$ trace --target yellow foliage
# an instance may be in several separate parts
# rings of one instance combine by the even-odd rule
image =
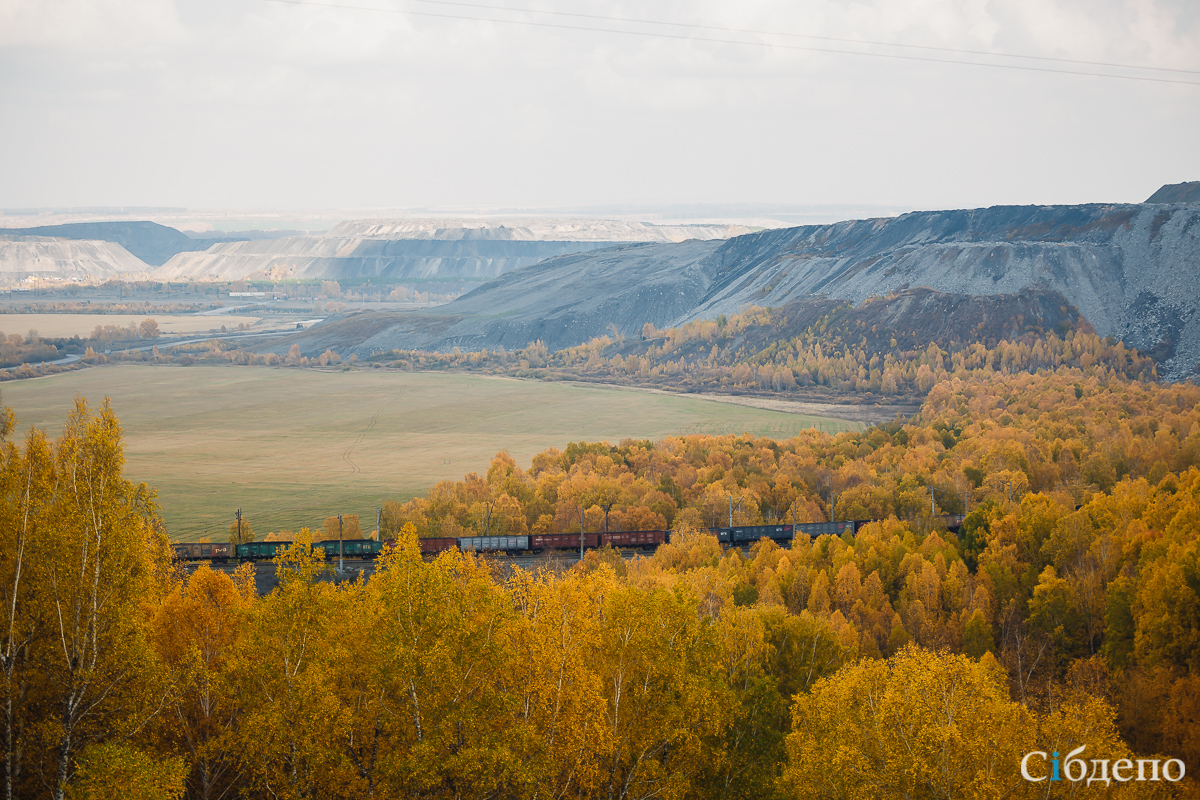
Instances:
[[[130,745],[106,742],[91,745],[84,750],[80,756],[75,779],[66,793],[67,800],[111,800],[118,797],[124,800],[177,800],[184,795],[184,779],[186,768],[182,758],[174,757],[158,761]]]
[[[1009,699],[1004,673],[962,656],[933,653],[910,646],[888,660],[865,660],[817,683],[810,694],[798,697],[793,710],[793,732],[787,739],[788,762],[782,779],[793,798],[900,798],[918,796],[961,798],[1006,797],[1021,786],[1018,763],[1033,741],[1034,721],[1030,712]]]

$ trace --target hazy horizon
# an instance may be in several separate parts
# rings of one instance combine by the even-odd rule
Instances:
[[[170,207],[88,207],[0,209],[0,228],[26,228],[80,222],[148,220],[192,233],[267,230],[290,230],[320,233],[346,221],[377,219],[435,219],[451,221],[477,220],[503,224],[526,219],[561,219],[635,221],[657,225],[744,225],[767,228],[830,223],[853,219],[889,217],[920,209],[845,204],[833,205],[713,204],[642,206],[633,205],[563,208],[536,208],[468,207],[301,209],[213,209]]]

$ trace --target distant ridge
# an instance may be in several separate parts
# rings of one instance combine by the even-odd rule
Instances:
[[[721,224],[661,225],[632,221],[549,217],[545,218],[416,218],[352,220],[341,223],[324,235],[287,237],[275,240],[220,244],[204,252],[181,252],[154,273],[160,279],[240,279],[266,275],[272,278],[422,280],[485,280],[552,258],[637,242],[674,242],[723,239],[755,230],[746,226]]]
[[[756,230],[743,225],[723,224],[662,224],[622,220],[545,217],[515,217],[511,218],[446,218],[368,219],[343,222],[332,229],[326,236],[395,239],[442,240],[452,241],[465,240],[616,242],[678,242],[695,239],[702,240],[724,239]]]

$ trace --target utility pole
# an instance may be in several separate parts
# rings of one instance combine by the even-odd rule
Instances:
[[[931,485],[929,488],[931,493],[931,513],[936,517],[936,510],[933,505],[934,492],[941,492],[943,496],[952,491],[959,496],[960,500],[963,500],[965,508],[966,502],[965,497],[960,493],[956,486],[953,490],[941,489],[937,489]]]
[[[237,544],[242,544],[242,513],[240,507],[236,511],[235,515],[237,523]]]
[[[485,536],[490,536],[490,514],[493,503],[490,501],[485,501]]]
[[[343,537],[342,533],[343,529],[343,518],[341,513],[338,516],[339,542],[339,562],[338,569],[340,573],[343,569]]]
[[[580,525],[581,528],[579,542],[580,551],[579,556],[581,562],[584,557],[584,510],[581,503],[579,507]]]
[[[375,540],[378,541],[380,540],[381,532],[381,507],[376,507],[377,517],[376,527],[375,532]]]
[[[727,500],[729,508],[728,511],[729,527],[733,528],[733,511],[735,506],[733,502],[734,496],[730,495],[727,495]],[[738,498],[737,506],[740,510],[744,498]]]
[[[969,479],[967,482],[967,488],[964,490],[962,483],[957,475],[953,479],[953,487],[955,492],[963,503],[964,508],[963,512],[964,516],[969,515],[970,511],[969,505],[970,497],[970,489],[971,485]]]
[[[931,498],[931,509],[930,530],[932,530],[934,525],[933,518],[936,517],[935,494],[935,488],[931,485],[929,486]]]

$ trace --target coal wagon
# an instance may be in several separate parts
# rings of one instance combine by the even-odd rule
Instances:
[[[608,532],[599,534],[601,546],[610,546],[616,548],[655,548],[667,541],[668,532],[664,530],[645,530],[643,531],[630,531]]]
[[[222,562],[230,560],[236,556],[235,545],[228,543],[211,543],[196,542],[192,543],[176,543],[171,545],[175,560],[184,561],[207,561]]]
[[[530,549],[530,537],[526,535],[520,536],[483,536],[457,537],[458,547],[465,552],[469,551],[478,552],[522,552]]]

